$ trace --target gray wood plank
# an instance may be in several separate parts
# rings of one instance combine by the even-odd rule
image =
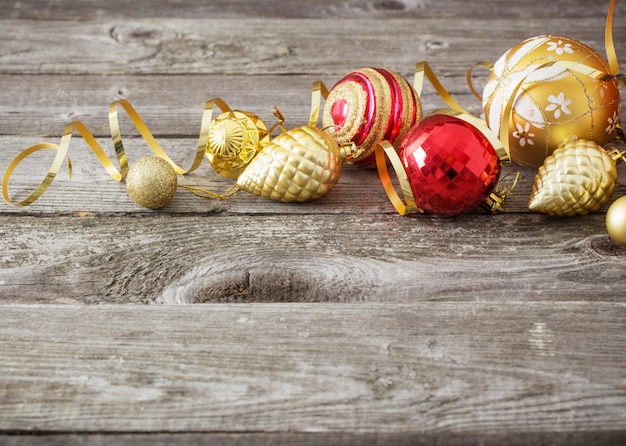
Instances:
[[[285,432],[263,433],[178,433],[174,434],[158,433],[113,433],[99,434],[89,433],[78,435],[74,433],[20,434],[0,434],[0,442],[6,446],[81,446],[88,445],[101,446],[113,444],[123,446],[169,446],[173,444],[197,446],[209,444],[213,446],[243,446],[262,445],[267,446],[298,445],[304,446],[323,445],[327,446],[353,444],[364,446],[429,446],[435,444],[441,444],[461,446],[476,446],[502,445],[515,446],[529,445],[538,446],[570,446],[574,445],[599,446],[622,445],[626,440],[625,431],[615,431],[560,432],[540,433],[532,432],[506,433],[494,435],[445,432],[436,434],[400,433],[383,433],[379,432],[360,434],[338,433],[299,433]]]
[[[193,74],[181,76],[175,75],[70,75],[0,75],[0,119],[2,123],[0,135],[25,136],[45,136],[57,143],[65,124],[75,120],[82,120],[95,135],[106,137],[110,135],[107,117],[108,107],[111,102],[124,98],[130,101],[156,136],[163,137],[198,137],[204,103],[215,97],[223,98],[230,107],[255,113],[270,126],[277,121],[273,115],[274,107],[278,107],[286,119],[285,125],[289,128],[307,124],[309,116],[312,84],[321,80],[330,88],[346,73],[326,75],[305,74],[301,75],[247,75]],[[481,102],[472,95],[465,79],[465,71],[447,72],[442,81],[455,98],[469,112],[479,116],[482,112]],[[446,106],[430,85],[426,85],[421,96],[421,102],[426,113]],[[415,61],[403,61],[389,68],[401,73],[412,83],[414,79]],[[123,135],[139,135],[122,111],[120,119]],[[477,70],[476,85],[486,78],[487,70]],[[3,150],[9,144],[15,144],[8,141],[2,143]],[[350,71],[363,67],[352,67]]]
[[[394,215],[267,215],[235,215],[213,213],[192,217],[176,215],[85,217],[52,217],[0,216],[0,303],[91,303],[314,302],[403,302],[484,300],[497,303],[512,299],[520,301],[623,301],[626,276],[626,248],[613,245],[605,231],[603,214],[556,221],[534,213],[493,216],[468,215],[454,220],[429,217],[404,218]]]
[[[42,22],[35,20],[0,20],[0,70],[1,74],[165,74],[297,74],[340,75],[363,66],[403,67],[407,62],[411,68],[418,61],[427,60],[440,70],[458,70],[464,73],[472,64],[481,60],[495,61],[508,49],[529,37],[546,34],[562,35],[579,39],[604,54],[604,18],[581,18],[573,24],[571,19],[503,20],[460,18],[456,20],[430,19],[345,20],[341,19],[276,19],[272,18],[207,20],[154,18],[141,20],[121,19],[88,20],[72,22],[53,20]],[[614,38],[617,43],[626,40],[625,20],[614,25]],[[618,46],[618,56],[624,60],[624,47]]]
[[[413,18],[436,17],[454,18],[465,17],[484,18],[486,10],[492,18],[501,18],[604,17],[608,6],[608,1],[591,3],[587,0],[556,0],[541,3],[534,0],[521,0],[514,2],[495,0],[485,0],[478,2],[469,2],[461,0],[394,0],[338,1],[324,0],[320,1],[294,0],[283,2],[276,0],[255,1],[243,0],[213,0],[209,2],[200,2],[196,0],[160,0],[148,2],[127,2],[118,0],[103,2],[95,0],[22,0],[0,10],[0,17],[71,20],[75,19],[111,17],[122,18],[168,17],[197,18],[248,18],[252,17],[321,18],[370,18],[409,17]],[[621,5],[617,5],[618,12],[626,11]]]
[[[1,343],[0,429],[6,431],[82,432],[129,431],[244,433],[257,432],[337,432],[363,434],[370,432],[436,435],[469,435],[477,438],[526,432],[542,435],[597,432],[625,431],[626,397],[624,303],[585,303],[511,302],[381,304],[207,305],[168,307],[2,306],[1,338],[11,341]]]

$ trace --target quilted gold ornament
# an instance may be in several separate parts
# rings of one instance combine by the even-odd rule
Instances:
[[[346,156],[345,149],[339,147],[330,135],[313,126],[304,126],[289,130],[277,136],[262,150],[252,160],[237,179],[237,187],[241,190],[266,198],[283,202],[303,202],[321,198],[335,186],[341,174],[343,161]]]
[[[614,137],[619,120],[620,103],[619,86],[612,69],[598,52],[581,42],[570,38],[545,35],[531,38],[508,50],[495,64],[483,92],[483,106],[487,123],[492,130],[503,138],[508,137],[500,133],[506,122],[512,159],[522,165],[538,167],[557,147],[575,137],[604,145]]]
[[[616,158],[620,157],[622,153],[616,153],[615,158],[593,141],[578,140],[568,142],[555,150],[552,155],[548,156],[536,175],[533,186],[529,203],[529,209],[555,216],[566,216],[583,215],[599,209],[610,199],[614,191],[617,180]]]

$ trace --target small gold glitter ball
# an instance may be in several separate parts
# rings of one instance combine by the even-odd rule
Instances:
[[[157,209],[161,208],[169,203],[175,195],[177,187],[177,176],[173,167],[164,159],[154,156],[150,156],[139,159],[131,166],[126,177],[126,190],[131,199],[144,208],[153,209]]]
[[[607,230],[610,236],[617,244],[626,246],[626,196],[622,196],[622,197],[614,201],[609,208],[607,212],[605,221]]]

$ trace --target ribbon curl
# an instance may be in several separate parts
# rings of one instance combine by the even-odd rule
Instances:
[[[65,127],[59,144],[46,142],[33,145],[20,153],[11,161],[4,174],[2,182],[2,195],[6,203],[17,206],[28,206],[42,196],[55,178],[63,163],[67,159],[69,175],[71,180],[72,172],[72,165],[68,155],[69,146],[74,132],[79,133],[110,176],[115,180],[119,182],[123,181],[128,172],[128,162],[122,139],[118,116],[120,107],[125,111],[142,137],[156,156],[164,159],[172,165],[177,174],[184,175],[198,168],[201,163],[205,153],[209,129],[212,119],[213,109],[216,105],[224,111],[230,111],[228,105],[218,97],[206,102],[202,116],[201,127],[197,148],[191,167],[185,170],[174,162],[156,140],[141,117],[129,102],[123,98],[110,104],[108,117],[111,137],[113,142],[119,169],[114,164],[88,128],[80,121],[69,123]],[[17,166],[26,158],[34,153],[48,149],[54,149],[57,153],[45,177],[34,191],[25,199],[17,202],[10,199],[8,188],[10,178]]]

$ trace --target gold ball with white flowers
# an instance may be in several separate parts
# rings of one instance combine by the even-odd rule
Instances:
[[[609,66],[601,55],[585,44],[574,39],[547,35],[530,38],[507,51],[495,64],[483,92],[483,106],[486,120],[490,129],[498,135],[508,119],[508,131],[512,159],[522,165],[537,167],[558,147],[567,141],[581,139],[592,141],[602,146],[614,137],[619,120],[620,99],[618,83],[615,78],[599,80],[580,71],[590,69],[609,74]],[[568,68],[559,64],[573,64]]]

